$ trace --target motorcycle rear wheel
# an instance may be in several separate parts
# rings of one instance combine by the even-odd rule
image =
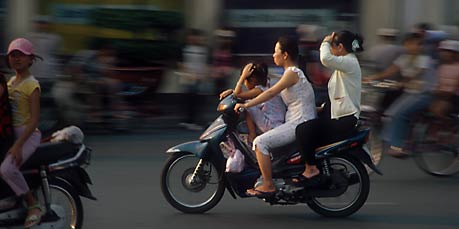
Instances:
[[[225,185],[215,166],[211,163],[203,160],[203,167],[201,171],[197,176],[195,182],[191,182],[191,178],[200,160],[201,159],[190,153],[179,152],[172,155],[167,161],[162,171],[161,178],[161,189],[164,196],[169,203],[176,209],[185,213],[203,213],[211,209],[217,205],[223,196],[225,189]]]
[[[358,179],[356,183],[348,186],[346,191],[338,197],[324,198],[313,197],[311,201],[307,202],[307,204],[312,210],[321,215],[328,217],[346,217],[358,211],[365,203],[369,194],[370,186],[370,180],[366,169],[361,162],[353,157],[345,155],[329,157],[330,162],[329,165],[332,170],[345,169],[348,176]],[[344,201],[347,196],[351,197],[349,201]],[[355,195],[351,194],[352,190],[356,191]]]

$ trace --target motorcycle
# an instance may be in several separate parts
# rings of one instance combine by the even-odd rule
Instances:
[[[75,144],[67,142],[60,142],[54,143],[48,142],[40,145],[30,159],[27,160],[21,168],[21,170],[30,188],[38,199],[41,206],[44,206],[44,214],[41,219],[40,228],[82,228],[83,220],[83,208],[80,197],[82,196],[92,200],[96,200],[89,188],[87,184],[92,184],[89,176],[84,168],[90,164],[91,149],[82,144]],[[23,225],[27,215],[27,208],[24,203],[18,199],[8,185],[0,178],[0,201],[16,201],[15,206],[9,209],[4,209],[0,210],[0,227],[19,227]]]
[[[260,174],[255,155],[240,136],[244,133],[240,124],[243,119],[233,110],[238,99],[231,95],[221,101],[217,109],[221,114],[204,132],[198,140],[184,143],[173,147],[166,151],[170,156],[162,169],[161,180],[161,189],[165,198],[174,208],[185,213],[202,213],[208,211],[218,204],[226,189],[235,200],[237,197],[246,198],[246,190],[260,184],[259,178]],[[355,133],[350,138],[316,149],[316,157],[319,162],[318,166],[321,172],[320,182],[316,185],[299,185],[291,179],[299,177],[304,170],[304,163],[294,143],[271,150],[273,177],[276,188],[276,194],[261,199],[272,205],[284,205],[307,204],[312,210],[321,215],[329,217],[343,217],[351,215],[361,208],[367,199],[370,189],[369,176],[363,164],[365,164],[377,173],[383,175],[372,162],[371,155],[366,146],[370,130],[366,128],[362,129],[356,128]],[[245,169],[239,173],[231,173],[225,172],[226,161],[228,156],[222,150],[220,143],[225,142],[229,138],[245,157]]]

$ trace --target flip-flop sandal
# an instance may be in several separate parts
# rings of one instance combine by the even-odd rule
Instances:
[[[305,187],[316,187],[320,185],[321,183],[320,174],[318,174],[310,178],[307,178],[302,175],[300,175],[291,179],[291,183],[296,186]],[[297,180],[294,180],[295,179]]]
[[[250,197],[265,198],[272,197],[276,192],[277,191],[266,192],[255,189],[252,190],[255,192],[256,192],[256,194],[252,194],[246,191],[246,195]]]
[[[401,159],[405,159],[411,156],[410,153],[407,152],[402,150],[397,150],[390,148],[391,149],[387,150],[386,154],[387,154],[393,157]]]
[[[41,211],[39,212],[28,216],[25,221],[24,228],[30,228],[37,225],[41,222],[41,219],[44,214],[42,206],[40,204],[36,204],[36,205],[29,206],[28,209],[29,211],[33,209],[38,209]]]

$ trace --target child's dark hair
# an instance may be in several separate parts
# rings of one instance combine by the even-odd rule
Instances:
[[[282,36],[276,41],[279,43],[281,51],[283,52],[287,52],[292,61],[297,61],[299,52],[298,48],[298,44],[296,40],[291,37]]]
[[[363,44],[364,40],[362,36],[356,33],[353,33],[349,31],[345,30],[344,30],[335,34],[335,39],[334,37],[333,43],[336,45],[343,44],[344,47],[348,53],[355,53],[364,51]]]
[[[413,41],[422,41],[423,38],[421,34],[417,33],[409,33],[407,34],[406,34],[403,40],[403,43]]]
[[[29,66],[30,68],[33,64],[33,63],[39,60],[39,61],[43,61],[43,58],[41,56],[35,55],[31,55],[32,57],[32,62]],[[4,58],[5,64],[7,68],[11,69],[11,66],[9,62],[9,55],[5,55]]]
[[[268,69],[266,64],[264,63],[251,63],[253,64],[251,69],[253,69],[253,71],[251,75],[247,77],[247,81],[248,80],[252,78],[256,80],[259,85],[267,86],[268,80]]]

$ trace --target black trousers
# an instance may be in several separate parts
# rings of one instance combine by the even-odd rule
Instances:
[[[309,164],[314,165],[318,164],[315,158],[315,148],[322,146],[346,139],[352,135],[358,119],[353,115],[342,117],[338,119],[331,119],[330,103],[326,103],[323,111],[319,114],[319,118],[305,122],[297,126],[296,131],[296,141],[303,159]]]

